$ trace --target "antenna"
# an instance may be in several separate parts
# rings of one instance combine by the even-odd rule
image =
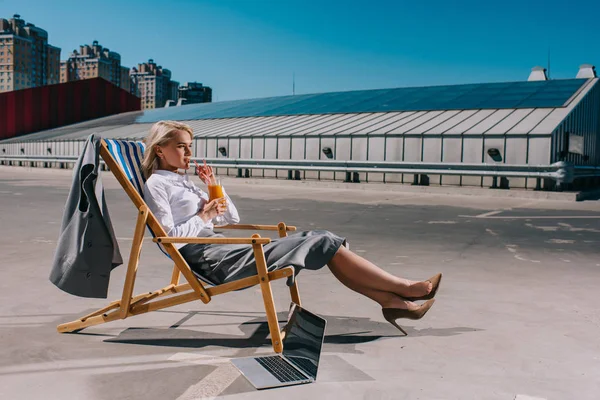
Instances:
[[[293,95],[295,95],[295,72],[293,72]]]
[[[549,81],[551,77],[550,72],[550,47],[548,48],[547,63],[547,69],[548,73],[547,75]]]

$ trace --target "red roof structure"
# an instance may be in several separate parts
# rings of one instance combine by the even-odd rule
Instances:
[[[58,84],[0,93],[0,139],[5,139],[107,116],[141,109],[141,99],[101,78],[94,78]]]

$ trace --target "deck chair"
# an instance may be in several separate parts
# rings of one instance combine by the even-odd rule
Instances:
[[[141,142],[117,140],[102,140],[100,154],[106,165],[114,175],[134,204],[138,214],[121,299],[112,302],[106,306],[74,321],[58,325],[57,329],[60,333],[78,331],[88,327],[193,301],[200,299],[204,303],[209,303],[214,296],[260,284],[272,345],[275,352],[281,353],[283,349],[282,341],[284,333],[279,328],[270,281],[285,278],[294,279],[289,286],[292,301],[300,305],[300,297],[293,267],[286,267],[268,273],[263,246],[270,242],[270,238],[262,238],[258,233],[248,237],[224,238],[169,237],[143,200],[143,188],[144,180],[140,169],[144,146]],[[246,244],[253,248],[257,269],[257,275],[218,285],[211,285],[193,272],[173,243],[232,244]],[[174,264],[170,284],[153,292],[147,292],[134,296],[133,293],[144,234],[146,225],[153,236],[153,240]],[[220,226],[219,229],[262,230],[277,231],[280,237],[286,237],[288,232],[297,229],[281,222],[277,225],[234,225]],[[181,274],[188,283],[179,283]]]

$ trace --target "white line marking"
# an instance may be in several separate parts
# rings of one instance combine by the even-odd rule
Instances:
[[[514,400],[546,400],[545,398],[528,396],[527,395],[517,394]]]
[[[535,263],[540,263],[540,261],[538,260],[532,260],[524,258],[524,257],[517,253],[518,247],[517,245],[508,244],[504,246],[506,247],[506,249],[513,254],[515,258],[521,261],[527,261]]]
[[[492,211],[475,216],[477,218],[484,218],[501,213],[504,210],[495,210],[497,211]]]
[[[600,233],[600,230],[589,228],[576,228],[571,225],[567,223],[564,223],[560,222],[557,224],[563,227],[564,227],[573,232],[586,231]]]
[[[180,366],[180,364],[174,363],[178,358],[186,359],[185,353],[177,353],[167,358],[166,354],[128,356],[105,358],[107,357],[82,359],[60,360],[37,362],[15,365],[0,366],[0,375],[9,374],[46,373],[53,373],[65,369],[76,369],[79,371],[96,370],[100,368],[107,369],[121,369],[125,368],[123,364],[131,365],[131,370],[154,369],[174,367]],[[199,362],[201,357],[205,362],[212,358],[214,363],[218,363],[217,359],[229,360],[226,356],[231,354],[231,349],[227,348],[219,348],[208,350],[203,348],[203,354],[186,353],[194,356],[186,356]],[[220,357],[221,353],[226,357]],[[15,318],[15,316],[10,316],[10,318]],[[28,318],[33,316],[24,316]]]
[[[455,224],[458,222],[454,221],[429,221],[428,224]]]
[[[169,357],[168,361],[175,361],[199,365],[214,365],[219,367],[197,383],[189,387],[177,400],[195,400],[202,399],[206,400],[213,399],[226,389],[240,374],[238,370],[232,365],[229,357],[220,357],[217,355],[210,355],[195,353],[179,352]]]
[[[48,244],[55,243],[55,242],[51,240],[40,239],[34,238],[36,239],[33,239],[25,241],[21,241],[18,243],[31,243],[44,244]]]
[[[532,260],[526,259],[517,254],[516,253],[514,257],[519,260],[523,261],[527,261],[535,263],[540,263],[540,261],[538,260]]]
[[[177,400],[210,400],[214,399],[236,380],[240,374],[236,367],[230,363],[219,366],[216,370],[212,372],[196,384],[189,387]]]
[[[499,235],[490,229],[486,228],[486,232],[487,232],[494,236],[498,236]]]
[[[526,226],[542,230],[543,231],[558,231],[559,227],[557,226],[536,226],[530,223],[526,223],[525,226]]]
[[[169,361],[173,361],[186,362],[199,365],[210,365],[221,364],[230,362],[230,358],[192,353],[181,352],[173,355],[168,358]]]
[[[545,242],[548,242],[546,243],[561,244],[571,244],[575,243],[575,240],[556,239],[555,239],[551,239]]]
[[[104,373],[104,371],[121,371],[125,369],[133,371],[138,370],[142,370],[166,368],[172,368],[178,365],[165,359],[165,355],[160,354],[158,355],[148,355],[128,357],[122,357],[73,360],[61,360],[6,366],[0,367],[0,374],[24,374],[31,373],[35,374],[48,373],[53,373],[65,369],[77,369],[77,371],[97,371],[102,368]],[[126,368],[123,364],[127,364]]]
[[[600,219],[600,216],[597,215],[593,216],[491,216],[485,217],[479,216],[463,215],[459,215],[459,217],[464,218],[472,218],[495,219]]]

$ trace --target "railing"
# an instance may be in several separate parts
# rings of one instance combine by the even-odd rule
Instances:
[[[537,178],[539,187],[541,178],[555,180],[558,186],[571,183],[577,178],[600,177],[600,167],[574,166],[565,162],[560,162],[549,165],[524,165],[490,164],[404,162],[350,161],[245,159],[209,158],[205,160],[215,168],[230,168],[238,170],[238,176],[248,175],[247,171],[252,169],[271,170],[287,170],[289,179],[299,179],[299,171],[313,171],[346,173],[346,181],[353,182],[358,182],[358,173],[379,173],[410,174],[414,175],[414,184],[424,184],[423,177],[428,175],[485,176],[496,178]],[[0,164],[9,165],[28,163],[32,166],[36,163],[57,164],[64,168],[69,167],[77,161],[77,156],[45,156],[23,155],[18,156],[2,155],[0,159]],[[495,178],[492,188],[497,184]]]

